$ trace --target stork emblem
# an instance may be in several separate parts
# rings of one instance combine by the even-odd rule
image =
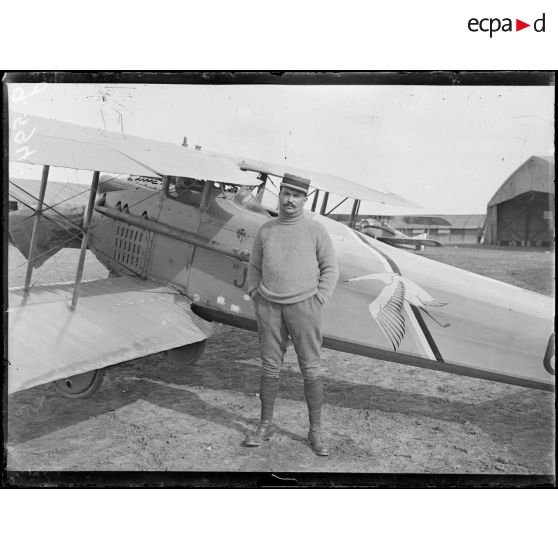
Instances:
[[[348,282],[374,280],[382,282],[386,285],[375,299],[369,305],[369,311],[391,344],[394,351],[398,349],[406,331],[404,307],[405,301],[413,306],[422,310],[441,327],[449,327],[450,323],[441,323],[429,313],[428,308],[445,306],[448,302],[442,302],[434,298],[415,283],[396,273],[385,272],[366,275],[349,279]]]

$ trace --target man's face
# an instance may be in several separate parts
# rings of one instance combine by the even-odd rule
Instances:
[[[302,213],[303,207],[307,200],[307,196],[302,192],[298,190],[283,186],[280,191],[279,200],[280,198],[280,210],[286,215],[293,216]]]

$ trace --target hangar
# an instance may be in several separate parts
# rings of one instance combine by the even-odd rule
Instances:
[[[517,246],[549,246],[553,245],[554,229],[554,203],[555,189],[554,185],[555,169],[554,157],[532,156],[511,174],[494,195],[488,204],[485,225],[485,242],[491,244]]]

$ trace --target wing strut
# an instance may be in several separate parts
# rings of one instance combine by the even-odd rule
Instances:
[[[94,171],[87,208],[85,213],[83,225],[83,234],[81,247],[75,281],[74,288],[70,310],[74,311],[76,307],[79,293],[79,288],[83,273],[85,259],[89,236],[89,226],[91,219],[99,182],[99,171]]]
[[[360,200],[356,199],[355,198],[348,226],[351,228],[354,228],[355,223],[358,212],[360,208]]]
[[[163,178],[162,189],[160,195],[160,199],[163,200],[167,197],[168,197],[169,192],[170,180],[170,176],[166,174]]]
[[[31,279],[32,275],[33,263],[35,257],[35,253],[38,235],[39,222],[41,217],[49,172],[49,165],[44,165],[42,175],[39,195],[37,209],[35,213],[30,246],[24,288],[25,296],[29,293]]]
[[[348,199],[350,198],[346,197],[344,199],[331,209],[324,215],[328,216],[336,209],[341,205]]]
[[[258,186],[257,187],[256,199],[261,205],[263,198],[263,196],[265,192],[265,186],[267,181],[268,175],[265,173],[260,173],[258,177],[263,182]]]
[[[319,190],[317,189],[315,189],[313,193],[310,195],[314,196],[314,198],[312,202],[311,211],[314,212],[316,208],[319,194]]]
[[[329,192],[328,191],[324,191],[320,212],[321,215],[325,215],[327,209],[327,205],[329,196]]]

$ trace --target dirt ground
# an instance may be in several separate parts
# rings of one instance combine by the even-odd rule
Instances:
[[[160,354],[110,367],[100,390],[90,400],[63,399],[50,384],[11,395],[8,400],[8,469],[29,471],[226,471],[416,473],[554,474],[555,394],[324,350],[324,424],[332,451],[328,458],[315,456],[306,442],[307,420],[302,381],[292,347],[285,360],[275,418],[276,430],[270,442],[257,449],[242,446],[245,434],[256,425],[259,414],[259,364],[256,334],[217,324],[214,336],[208,340],[206,351],[195,365],[184,367],[169,364]],[[428,248],[422,255],[549,295],[553,294],[554,255],[544,251],[492,250],[469,247]],[[35,274],[41,282],[72,280],[76,251],[67,250]],[[10,286],[21,285],[26,261],[10,246],[8,267]],[[105,270],[88,254],[86,274],[89,279],[107,276]]]

